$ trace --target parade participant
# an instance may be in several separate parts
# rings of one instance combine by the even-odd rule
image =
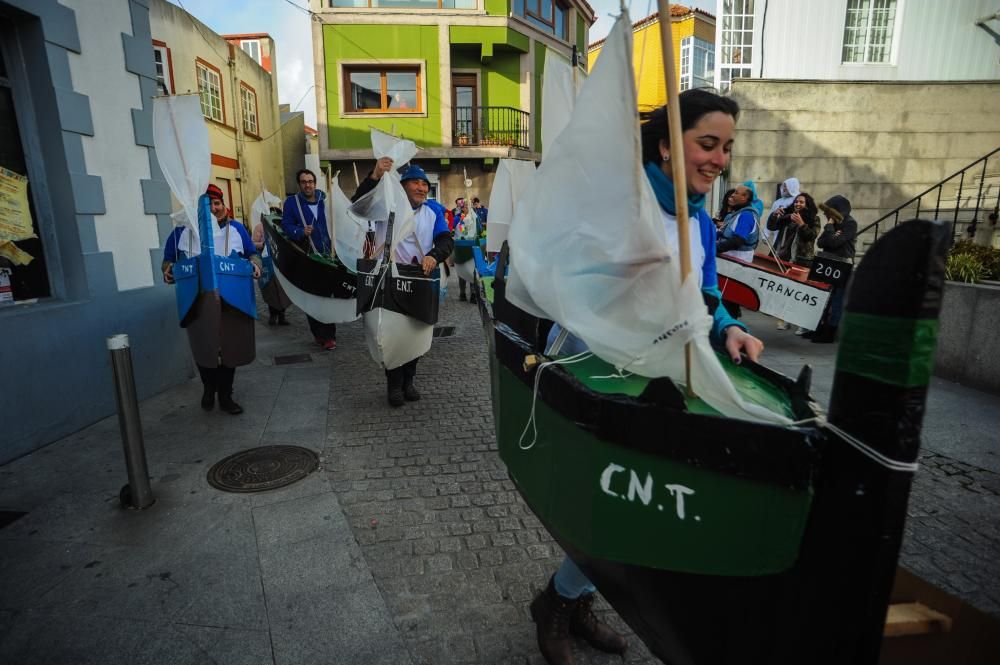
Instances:
[[[325,210],[325,192],[316,188],[316,175],[308,169],[300,169],[296,175],[300,192],[288,197],[284,203],[281,224],[286,235],[308,253],[315,253],[328,256],[332,254],[332,244],[328,229]],[[307,315],[308,324],[315,341],[326,350],[336,349],[336,323],[323,323]]]
[[[208,330],[194,322],[184,323],[204,388],[200,406],[207,411],[213,409],[217,393],[220,409],[233,415],[242,414],[243,408],[231,398],[236,366],[250,363],[255,355],[254,320],[221,301],[221,321],[216,329]],[[211,201],[211,212],[216,221],[213,238],[215,255],[229,257],[234,250],[241,258],[249,260],[253,265],[253,279],[261,276],[261,260],[243,224],[231,218],[225,204],[222,189],[211,183],[205,192]],[[182,258],[187,258],[188,247],[194,250],[195,246],[187,227],[179,227],[168,236],[165,246],[162,270],[164,281],[168,284],[174,284],[173,264]],[[195,308],[203,311],[195,316],[208,320],[204,293],[200,302]],[[209,359],[217,360],[213,365]]]
[[[700,89],[683,92],[679,97],[683,135],[684,166],[687,180],[689,216],[696,222],[700,233],[692,237],[692,267],[700,267],[700,285],[708,311],[713,316],[712,337],[722,343],[733,362],[740,363],[741,352],[756,362],[763,350],[762,342],[747,333],[744,325],[732,318],[720,303],[715,254],[716,228],[703,206],[714,181],[729,162],[739,107],[734,100]],[[580,636],[597,649],[611,653],[623,654],[629,645],[625,638],[597,619],[592,610],[596,589],[580,568],[567,556],[544,590],[530,603],[531,614],[537,625],[537,641],[545,660],[552,665],[570,665],[574,662],[569,634]],[[675,198],[672,180],[666,106],[645,115],[641,126],[642,158],[646,174],[661,208],[661,215],[671,243],[676,248],[678,240]],[[573,354],[587,350],[582,341],[570,334],[560,349],[560,354]],[[556,324],[549,333],[547,354],[562,330]]]
[[[729,204],[732,210],[724,218],[716,247],[715,254],[724,254],[751,263],[758,239],[760,212],[762,205],[757,197],[754,183],[748,180],[736,187],[730,196]]]
[[[422,168],[412,164],[401,176],[401,183],[414,213],[414,229],[399,241],[395,248],[396,259],[398,263],[421,265],[424,275],[428,275],[451,255],[454,243],[445,218],[443,206],[427,198],[430,186],[430,182]],[[405,401],[418,401],[421,395],[414,385],[418,357],[399,367],[385,370],[387,381],[387,392],[389,404],[394,407],[402,406]],[[392,166],[392,159],[382,157],[351,198],[355,201],[373,189],[381,178]]]
[[[853,263],[858,226],[856,221],[851,215],[852,205],[846,197],[835,194],[819,206],[828,221],[816,243],[820,250],[817,255]],[[843,286],[834,288],[819,326],[812,335],[804,335],[816,343],[831,343],[835,341],[837,330],[843,309],[846,290]]]
[[[286,317],[286,310],[292,303],[284,291],[279,281],[272,276],[264,285],[264,278],[258,283],[262,298],[268,306],[269,312],[268,326],[278,325],[285,326],[290,325]],[[265,242],[263,222],[258,222],[254,227],[252,239],[258,254],[270,261],[263,253],[265,249]]]
[[[769,217],[780,209],[787,213],[792,206],[795,199],[800,193],[801,184],[796,177],[791,177],[778,184],[777,195],[768,214]],[[777,231],[771,231],[765,230],[765,237],[769,245],[775,245],[777,238]]]

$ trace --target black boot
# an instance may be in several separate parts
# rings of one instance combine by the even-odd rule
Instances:
[[[389,404],[394,408],[401,407],[405,400],[403,388],[404,372],[403,368],[399,367],[391,370],[386,370],[387,384],[387,396]]]
[[[233,382],[235,373],[235,368],[231,368],[220,366],[217,371],[218,383],[219,409],[232,415],[238,415],[243,413],[243,408],[232,399]]]
[[[199,365],[198,368],[203,386],[203,394],[201,400],[201,406],[204,410],[209,411],[213,409],[215,401],[216,383],[216,372],[215,368],[203,367]]]
[[[414,359],[402,367],[403,373],[403,383],[402,387],[404,397],[406,401],[416,401],[420,400],[420,392],[415,388],[414,383],[417,359]]]
[[[269,313],[268,326],[272,326],[277,324],[279,314],[274,308],[269,308]]]
[[[592,610],[594,599],[594,594],[585,594],[577,599],[577,603],[572,613],[570,624],[570,633],[583,638],[593,647],[604,652],[623,655],[629,646],[626,639],[596,617]]]
[[[536,625],[536,633],[539,648],[548,665],[573,665],[574,661],[569,633],[571,618],[577,605],[577,600],[562,597],[555,591],[553,578],[550,578],[547,588],[538,595],[530,606],[531,615]]]
[[[284,311],[277,313],[277,321],[278,325],[282,326],[286,326],[290,325],[286,318]]]

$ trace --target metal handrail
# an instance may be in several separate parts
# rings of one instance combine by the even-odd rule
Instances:
[[[454,108],[452,128],[452,146],[486,146],[491,145],[516,148],[525,150],[530,149],[530,113],[509,106],[463,106]]]
[[[954,210],[952,235],[953,240],[957,234],[958,218],[966,172],[982,162],[982,172],[980,176],[979,191],[976,200],[976,205],[973,216],[973,225],[977,222],[983,195],[983,183],[985,179],[987,163],[989,159],[1000,151],[998,147],[900,205],[857,232],[858,236],[874,228],[876,241],[880,230],[879,225],[890,217],[894,218],[892,226],[896,226],[899,222],[899,213],[914,203],[917,203],[917,216],[919,217],[922,199],[926,195],[937,190],[937,198],[934,209],[934,216],[938,217],[941,211],[940,206],[941,196],[943,187],[953,179],[959,177],[959,183]],[[993,215],[997,215],[1000,210],[1000,192],[998,192],[997,202],[993,207]]]

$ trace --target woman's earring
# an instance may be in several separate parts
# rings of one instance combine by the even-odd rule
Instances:
[[[670,155],[668,154],[667,154],[663,156],[663,162],[665,163],[669,163],[670,159]]]

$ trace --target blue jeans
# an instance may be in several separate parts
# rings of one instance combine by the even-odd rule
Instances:
[[[576,599],[583,595],[592,594],[597,590],[592,583],[573,561],[570,557],[566,556],[554,576],[554,587],[556,592],[564,598]]]

